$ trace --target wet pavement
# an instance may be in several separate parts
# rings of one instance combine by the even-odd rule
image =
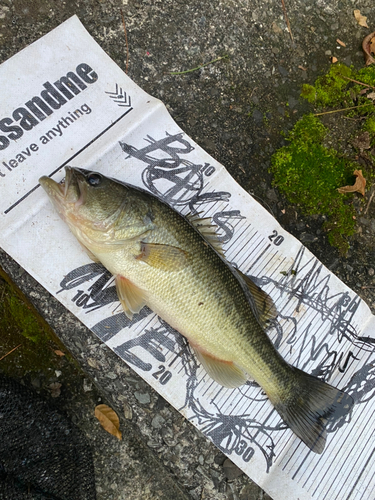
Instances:
[[[349,65],[363,67],[362,38],[375,29],[375,8],[372,1],[317,1],[301,0],[285,2],[293,41],[286,25],[281,0],[193,1],[114,0],[105,2],[98,0],[56,2],[52,0],[0,1],[0,62],[4,61],[76,13],[92,36],[115,61],[145,91],[163,101],[179,126],[211,155],[225,166],[237,182],[269,210],[284,228],[296,236],[329,268],[357,293],[375,310],[374,205],[358,219],[358,227],[348,255],[344,257],[329,246],[319,218],[303,216],[298,207],[290,205],[273,186],[269,171],[271,155],[285,143],[283,136],[304,113],[311,109],[299,96],[303,82],[313,84],[317,76],[327,71],[332,56]],[[105,346],[3,252],[0,252],[0,265],[51,326],[76,361],[57,360],[45,369],[18,371],[16,375],[42,392],[55,382],[62,384],[59,402],[91,439],[95,458],[98,499],[163,499],[172,498],[257,500],[268,497],[233,465],[199,432]],[[99,402],[106,402],[115,408],[120,416],[124,440],[120,442],[102,430],[93,415],[93,408]],[[354,8],[368,17],[369,29],[359,26],[353,17]],[[344,133],[345,121],[331,118],[337,128],[336,134]],[[190,70],[215,60],[199,70],[177,75],[169,73]],[[127,54],[121,9],[125,19],[129,49]]]

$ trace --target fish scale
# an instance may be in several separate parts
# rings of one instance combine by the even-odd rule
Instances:
[[[130,318],[146,304],[165,321],[187,338],[199,360],[210,376],[224,386],[233,388],[244,384],[249,377],[260,385],[284,421],[313,452],[322,453],[326,442],[326,423],[341,418],[351,410],[354,400],[346,393],[288,364],[275,349],[262,326],[266,318],[263,306],[273,302],[249,278],[233,268],[222,256],[217,241],[206,221],[197,217],[185,218],[158,198],[143,190],[108,178],[99,173],[66,166],[66,180],[60,185],[48,177],[41,177],[40,182],[63,219],[91,258],[101,262],[116,278],[117,291],[125,312]]]
[[[257,335],[265,336],[252,312],[239,280],[235,278],[229,267],[223,263],[221,258],[203,240],[202,236],[185,220],[180,217],[171,217],[169,208],[162,204],[153,203],[152,210],[155,228],[147,238],[147,242],[177,245],[187,252],[187,264],[179,271],[167,271],[151,268],[141,260],[130,270],[126,270],[126,262],[123,263],[123,272],[136,284],[148,290],[149,306],[161,317],[169,319],[169,323],[188,338],[218,358],[228,361],[236,360],[239,365],[242,352],[248,351],[247,347],[254,343]],[[228,342],[232,337],[241,339],[238,345],[233,344],[232,349],[228,349]],[[166,231],[164,221],[169,215],[170,222]]]

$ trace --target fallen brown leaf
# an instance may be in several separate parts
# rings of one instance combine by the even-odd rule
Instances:
[[[330,59],[332,64],[334,64],[339,60],[334,56],[332,56]]]
[[[353,174],[357,177],[354,185],[352,186],[346,186],[339,188],[338,187],[338,192],[341,193],[345,193],[358,192],[362,194],[364,197],[365,193],[366,179],[364,178],[362,174],[362,170],[355,170]]]
[[[372,33],[365,37],[362,43],[362,48],[364,52],[366,66],[370,65],[375,63],[375,59],[373,58],[371,54],[375,54],[375,32]]]
[[[57,356],[61,356],[59,357],[65,356],[65,352],[64,354],[61,350],[54,350],[54,352]]]
[[[353,138],[351,142],[354,147],[360,150],[361,154],[364,150],[366,150],[370,149],[371,145],[371,140],[370,135],[368,131],[366,131],[359,134],[354,138]]]
[[[340,39],[336,39],[337,43],[342,46],[345,47],[346,47],[346,44],[342,41]]]
[[[119,428],[120,425],[119,418],[114,410],[107,405],[102,404],[95,407],[95,416],[99,421],[103,428],[109,433],[113,435],[122,441],[122,434]]]
[[[360,10],[357,9],[353,11],[354,15],[354,16],[358,24],[363,27],[369,28],[369,26],[367,24],[367,17],[361,15]]]

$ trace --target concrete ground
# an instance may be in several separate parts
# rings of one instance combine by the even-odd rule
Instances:
[[[362,38],[375,29],[375,7],[372,0],[285,0],[293,41],[287,29],[281,0],[220,0],[213,2],[206,0],[74,0],[0,0],[0,62],[5,60],[76,13],[89,32],[122,69],[126,68],[126,48],[121,10],[125,19],[129,46],[128,75],[147,92],[162,100],[180,127],[210,154],[224,165],[235,179],[273,214],[283,227],[305,243],[321,261],[362,297],[375,311],[374,250],[375,227],[373,223],[374,205],[359,221],[359,229],[346,259],[329,246],[319,219],[303,217],[298,208],[290,206],[271,185],[272,179],[268,171],[272,153],[283,144],[283,135],[309,107],[299,99],[302,83],[311,83],[329,67],[331,55],[358,68],[363,66]],[[42,392],[55,382],[62,383],[59,404],[84,431],[90,440],[94,451],[98,500],[188,499],[235,500],[258,500],[268,497],[235,467],[199,432],[102,344],[7,255],[0,250],[0,266],[51,326],[76,361],[69,361],[67,356],[39,369],[17,363],[16,375]],[[94,405],[103,401],[114,407],[120,415],[124,439],[120,442],[102,430],[93,415]],[[197,71],[175,76],[169,72],[188,70],[223,56],[229,56]],[[352,15],[355,8],[368,18],[370,30],[359,26]],[[22,355],[15,353],[13,359],[20,361]],[[344,47],[337,43],[337,38],[346,43]]]

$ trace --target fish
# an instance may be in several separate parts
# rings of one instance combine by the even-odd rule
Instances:
[[[98,172],[67,166],[65,178],[60,184],[45,175],[38,180],[59,214],[91,259],[102,264],[114,275],[118,297],[127,316],[131,318],[146,305],[187,339],[191,348],[210,377],[226,388],[240,387],[249,380],[255,381],[263,390],[284,422],[313,452],[321,454],[325,448],[327,423],[346,416],[352,409],[354,402],[349,394],[289,364],[279,353],[266,333],[267,323],[277,312],[271,298],[248,277],[226,260],[215,229],[210,219],[194,215],[186,217],[157,197],[143,189],[105,176]]]

